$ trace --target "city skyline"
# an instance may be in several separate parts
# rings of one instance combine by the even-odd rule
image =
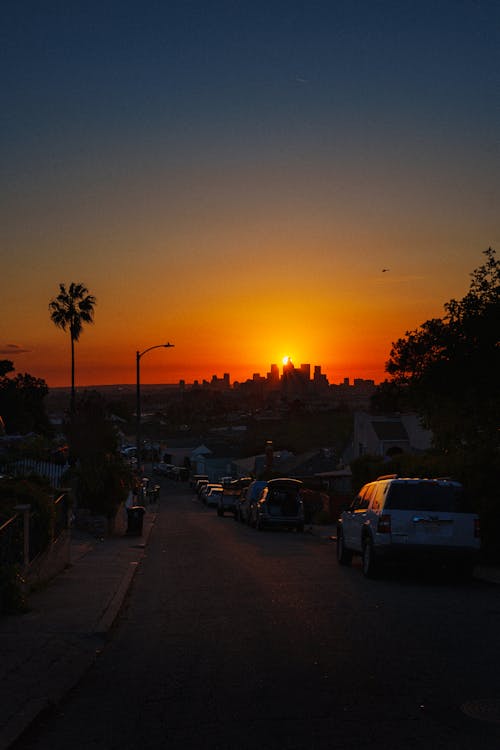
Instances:
[[[231,388],[242,385],[264,383],[283,383],[290,366],[297,376],[307,377],[307,382],[313,383],[315,379],[328,385],[343,386],[376,385],[380,384],[371,378],[360,378],[344,375],[339,382],[333,382],[323,370],[322,365],[313,365],[314,371],[310,371],[311,365],[307,363],[302,363],[296,367],[288,356],[289,363],[283,363],[281,370],[277,364],[271,363],[267,372],[263,375],[259,372],[254,372],[245,377],[239,378],[233,378],[230,372],[225,372],[221,374],[214,373],[208,377],[196,378],[191,381],[185,378],[181,378],[175,382],[143,382],[141,376],[141,385],[146,388],[150,386],[159,388],[164,387],[179,388],[202,387]],[[76,389],[82,392],[85,388],[114,387],[129,387],[135,390],[136,382],[121,383],[91,383]],[[52,387],[63,390],[71,390],[69,385]]]
[[[213,385],[225,387],[250,383],[259,383],[278,384],[283,383],[292,376],[301,379],[305,382],[311,383],[315,382],[328,385],[332,384],[329,379],[327,374],[323,372],[322,365],[314,365],[311,373],[311,363],[294,364],[291,357],[286,356],[282,363],[281,372],[279,364],[271,363],[268,371],[263,375],[259,372],[255,372],[246,378],[240,379],[231,379],[231,372],[223,373],[222,377],[215,374],[208,378],[194,380],[192,385]],[[374,379],[368,378],[352,378],[345,375],[339,385],[350,385],[351,378],[354,384],[358,383],[375,383]],[[189,385],[184,378],[179,383]]]
[[[61,284],[82,283],[97,300],[94,325],[85,326],[76,348],[76,386],[135,382],[135,353],[170,340],[176,348],[150,351],[141,362],[143,384],[202,379],[228,371],[239,381],[288,355],[296,362],[320,362],[331,383],[348,376],[382,381],[392,343],[427,320],[442,316],[444,302],[463,297],[487,247],[500,248],[497,73],[500,68],[500,4],[487,0],[402,3],[398,1],[340,0],[234,3],[173,0],[169,3],[89,0],[46,5],[30,1],[8,4],[2,15],[2,86],[5,114],[0,123],[0,145],[5,187],[0,208],[1,277],[0,357],[12,360],[17,370],[44,379],[51,388],[70,384],[70,337],[51,323],[47,306]]]

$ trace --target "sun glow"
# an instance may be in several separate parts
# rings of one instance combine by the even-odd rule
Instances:
[[[282,364],[286,366],[287,365],[288,365],[290,361],[291,361],[289,356],[284,356],[282,359]]]

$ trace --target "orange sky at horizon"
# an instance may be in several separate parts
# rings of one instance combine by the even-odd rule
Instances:
[[[345,289],[341,294],[326,278],[289,283],[287,295],[270,297],[274,281],[257,284],[255,300],[246,287],[233,286],[224,294],[224,284],[216,285],[213,295],[207,292],[206,307],[178,299],[171,313],[163,296],[156,300],[143,291],[136,298],[142,313],[137,315],[134,306],[124,308],[119,297],[107,297],[103,285],[86,283],[97,298],[94,324],[85,326],[76,348],[76,387],[134,383],[136,378],[136,352],[169,341],[174,348],[152,350],[141,358],[141,382],[145,384],[200,381],[229,372],[232,382],[246,380],[257,372],[264,377],[273,363],[282,368],[283,357],[290,356],[296,368],[305,363],[321,366],[331,383],[341,383],[345,377],[371,379],[380,382],[386,378],[384,370],[392,342],[427,319],[443,313],[442,305],[433,302],[436,292],[433,284],[442,285],[443,274],[433,282],[415,275],[405,278],[393,271],[383,272],[379,265],[349,281],[345,274],[339,285]],[[17,371],[43,378],[50,387],[68,386],[70,377],[70,335],[54,327],[49,318],[48,301],[59,290],[47,282],[42,295],[39,287],[32,290],[38,299],[38,306],[24,311],[18,322],[20,332],[39,327],[38,337],[25,336],[17,346],[2,348],[0,357],[13,360]],[[455,291],[445,283],[448,298],[465,293],[467,287]],[[192,306],[193,317],[188,316]]]

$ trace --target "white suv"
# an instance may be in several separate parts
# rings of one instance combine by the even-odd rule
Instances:
[[[384,559],[401,559],[414,557],[418,561],[430,560],[453,561],[457,570],[464,574],[471,573],[480,551],[480,534],[479,517],[470,509],[462,484],[446,479],[399,478],[395,475],[387,475],[363,486],[349,508],[342,512],[337,524],[337,559],[341,565],[350,565],[354,553],[362,556],[362,568],[365,576],[372,577],[376,575],[379,562]]]

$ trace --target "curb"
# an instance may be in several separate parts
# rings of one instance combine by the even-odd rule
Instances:
[[[61,702],[64,698],[80,681],[95,659],[96,652],[95,643],[90,639],[88,649],[72,655],[72,662],[65,665],[65,680],[55,681],[47,690],[47,694],[40,698],[34,697],[27,699],[16,714],[12,715],[0,729],[0,750],[8,750],[29,728],[35,722],[46,712],[50,711]]]
[[[100,618],[93,632],[94,635],[101,636],[105,636],[112,628],[120,612],[129,589],[145,553],[145,549],[148,543],[150,535],[156,519],[156,512],[153,511],[149,522],[143,530],[142,535],[137,538],[142,540],[138,546],[141,550],[137,560],[130,562],[117,590],[114,593],[109,603]]]
[[[7,750],[42,713],[49,708],[51,704],[48,698],[42,699],[33,699],[27,702],[21,711],[6,724],[2,729],[0,733],[0,750]]]
[[[118,588],[93,631],[93,635],[105,636],[112,627],[121,609],[129,588],[140,564],[143,555],[138,561],[129,563],[129,567]]]

